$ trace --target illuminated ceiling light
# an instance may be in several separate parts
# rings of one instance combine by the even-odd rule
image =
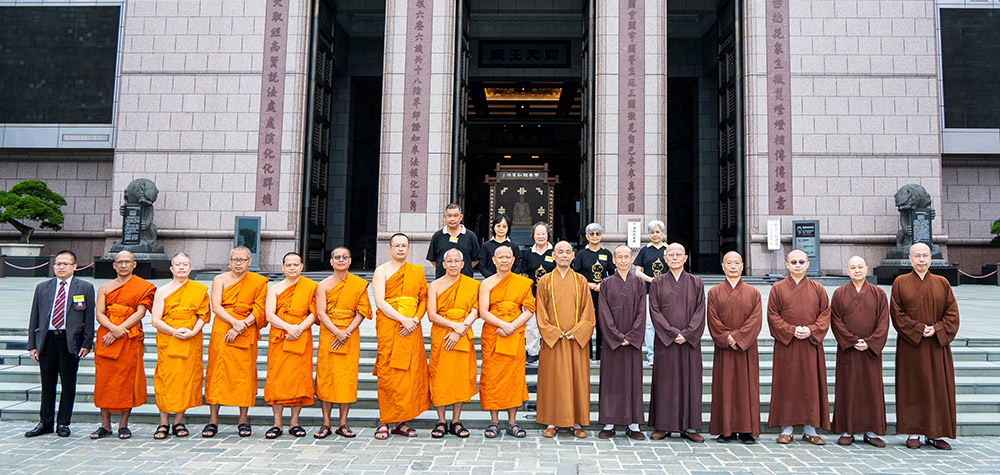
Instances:
[[[511,155],[504,155],[503,158],[507,159],[511,158]]]
[[[484,90],[487,101],[558,101],[561,95],[562,87],[541,88],[539,87],[525,88],[500,87],[486,87]]]

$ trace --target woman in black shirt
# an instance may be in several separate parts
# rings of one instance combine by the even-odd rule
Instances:
[[[493,262],[493,255],[496,249],[501,246],[505,246],[510,247],[513,251],[515,261],[511,270],[514,273],[520,273],[522,257],[519,248],[511,242],[508,236],[510,225],[510,221],[506,214],[500,213],[494,219],[492,223],[491,230],[492,238],[484,243],[480,248],[479,261],[479,270],[484,279],[496,274],[496,268]]]

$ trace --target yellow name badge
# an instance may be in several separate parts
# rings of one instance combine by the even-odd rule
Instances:
[[[599,255],[598,258],[600,260],[605,261],[607,260],[607,256],[605,255]]]
[[[84,295],[74,295],[73,298],[73,302],[76,303],[82,303],[86,300],[85,299]]]
[[[553,262],[553,257],[550,255],[548,255],[544,257],[544,260],[547,262]]]
[[[451,236],[449,239],[450,242],[453,243],[458,243],[459,241],[458,237],[454,236]]]

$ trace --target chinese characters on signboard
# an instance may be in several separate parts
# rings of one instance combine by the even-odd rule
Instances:
[[[432,25],[431,7],[428,0],[412,0],[407,8],[406,70],[404,84],[405,89],[404,102],[401,195],[401,213],[414,212],[421,213],[426,211],[428,155],[428,120],[430,89],[430,76]]]
[[[791,113],[790,88],[788,5],[789,0],[766,0],[766,8],[767,114],[769,189],[768,197],[770,214],[781,215],[792,214],[792,183]]]
[[[537,41],[527,42],[479,40],[479,67],[528,67],[567,68],[571,66],[569,41]]]
[[[642,214],[644,210],[641,188],[644,184],[644,103],[645,99],[644,40],[644,0],[620,0],[619,5],[619,83],[618,112],[619,116],[618,147],[619,192],[618,209],[619,213]]]
[[[288,0],[267,0],[264,36],[264,41],[258,148],[258,156],[256,178],[255,211],[278,211],[278,205],[282,126],[288,17]]]

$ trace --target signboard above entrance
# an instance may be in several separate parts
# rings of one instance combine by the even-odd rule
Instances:
[[[539,41],[505,41],[479,40],[478,63],[479,68],[567,68],[571,67],[570,48],[571,42],[561,40]]]

